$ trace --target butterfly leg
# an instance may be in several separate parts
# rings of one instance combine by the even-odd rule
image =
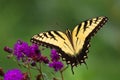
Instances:
[[[68,67],[68,65],[60,71],[61,72],[65,71]]]

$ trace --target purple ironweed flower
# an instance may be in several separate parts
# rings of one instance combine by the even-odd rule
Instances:
[[[18,40],[14,47],[14,54],[17,58],[19,61],[21,57],[22,58],[25,56],[29,57],[27,58],[32,58],[32,60],[39,62],[40,61],[41,63],[41,61],[45,63],[48,63],[49,61],[47,57],[41,55],[38,45],[34,44],[33,44],[30,46],[25,42]]]
[[[29,55],[30,51],[29,49],[30,49],[27,43],[20,40],[18,40],[16,44],[14,46],[14,55],[18,58],[16,59],[21,60],[19,59],[25,56],[25,55]]]
[[[0,66],[0,76],[4,76],[4,72],[2,68]]]
[[[38,46],[34,44],[31,45],[33,46],[29,46],[28,43],[24,42],[20,40],[18,40],[16,44],[14,46],[14,54],[17,58],[19,60],[24,57],[27,56],[25,57],[31,58],[36,61],[38,61],[40,59],[41,55],[40,51]]]
[[[31,45],[33,46],[29,46],[30,50],[29,48],[30,52],[31,53],[27,56],[29,57],[36,61],[40,61],[39,60],[41,56],[41,54],[39,48],[36,44]]]
[[[21,80],[30,80],[30,79],[27,72],[25,73],[23,73],[23,79]]]
[[[40,62],[44,62],[45,64],[49,63],[49,61],[47,57],[42,55],[41,55],[38,45],[34,44],[31,46],[30,47],[30,56],[28,57],[30,57],[35,61]]]
[[[51,52],[51,56],[50,54],[51,58],[51,61],[57,61],[61,58],[60,57],[55,49],[52,49]]]
[[[18,69],[12,69],[14,70],[9,70],[5,73],[4,78],[4,80],[22,80],[23,78],[23,76],[22,72]]]
[[[5,51],[9,53],[12,53],[13,51],[13,49],[12,49],[7,46],[5,46],[4,48],[4,52]]]
[[[40,56],[40,51],[38,45],[34,44],[33,43],[31,47],[30,45],[30,51],[31,49],[30,53],[31,51],[31,55],[34,54],[39,54]]]
[[[40,62],[44,62],[45,64],[49,63],[49,61],[47,57],[42,55],[40,58]]]
[[[57,61],[49,63],[49,67],[54,68],[55,71],[58,71],[62,69],[63,67],[63,63],[59,61]]]

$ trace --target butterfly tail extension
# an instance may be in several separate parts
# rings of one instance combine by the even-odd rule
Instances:
[[[74,73],[73,66],[71,66],[71,69],[73,75]]]

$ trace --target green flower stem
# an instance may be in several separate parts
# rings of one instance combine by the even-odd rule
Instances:
[[[67,66],[61,70],[60,71],[61,76],[62,80],[64,80],[63,74],[63,70],[64,71],[69,67]]]
[[[30,70],[31,68],[30,69],[30,64],[28,62],[28,72],[30,76],[30,80],[32,77],[32,75]]]
[[[44,77],[42,73],[41,67],[41,63],[40,62],[39,67],[37,66],[36,65],[37,69],[41,75],[42,79],[43,80],[44,80]]]

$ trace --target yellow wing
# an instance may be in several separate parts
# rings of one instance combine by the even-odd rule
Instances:
[[[63,50],[63,52],[68,54],[69,55],[70,55],[74,53],[73,47],[70,42],[66,34],[60,31],[47,31],[49,32],[44,32],[33,36],[31,40],[31,41],[40,45],[44,45],[52,47],[61,49],[62,52]]]
[[[83,22],[79,25],[76,26],[72,32],[72,38],[75,50],[76,55],[77,54],[81,54],[79,53],[83,51],[81,50],[86,47],[87,48],[87,45],[89,48],[89,41],[91,37],[92,36],[106,23],[107,19],[107,17],[99,17],[95,18],[92,19],[88,20],[87,20]],[[88,50],[86,49],[86,53]],[[85,44],[86,46],[84,46]]]

